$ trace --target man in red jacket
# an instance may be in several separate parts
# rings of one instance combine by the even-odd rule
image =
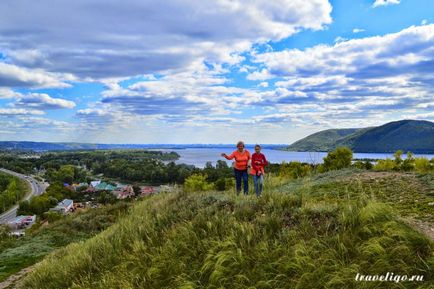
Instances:
[[[253,176],[255,191],[258,198],[261,195],[263,187],[264,173],[264,167],[269,164],[268,163],[266,159],[264,154],[261,153],[261,149],[260,145],[256,145],[255,148],[255,153],[252,154],[251,159],[251,169],[250,174],[254,175]]]

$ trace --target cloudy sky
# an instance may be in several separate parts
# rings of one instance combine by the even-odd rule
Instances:
[[[433,0],[230,0],[104,0],[3,0],[0,10],[0,140],[69,141],[100,143],[232,143],[240,139],[253,143],[289,143],[321,129],[379,125],[390,121],[408,118],[434,120],[434,8]]]

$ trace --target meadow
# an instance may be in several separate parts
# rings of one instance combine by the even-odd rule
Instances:
[[[433,226],[432,203],[434,190],[433,175],[410,172],[377,172],[351,168],[310,175],[296,179],[279,176],[267,176],[263,197],[237,195],[232,191],[194,191],[183,190],[173,193],[163,193],[149,197],[135,204],[129,213],[103,232],[85,241],[71,244],[52,253],[36,266],[24,281],[24,288],[226,288],[433,288],[434,244],[412,221]],[[423,282],[355,282],[356,274],[387,274],[424,275]]]

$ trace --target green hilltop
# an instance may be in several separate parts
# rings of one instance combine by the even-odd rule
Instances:
[[[151,196],[134,205],[129,214],[121,218],[111,227],[87,241],[71,244],[54,252],[37,265],[23,281],[24,288],[95,288],[333,288],[432,288],[434,259],[432,242],[401,219],[413,216],[424,222],[432,222],[430,203],[434,179],[431,174],[423,178],[415,174],[392,172],[373,172],[350,169],[343,169],[296,180],[267,176],[265,194],[260,198],[249,196],[238,196],[232,191],[181,191]],[[386,272],[424,276],[424,282],[355,282],[356,274],[385,274]]]
[[[434,123],[428,121],[410,120],[403,120],[392,122],[376,127],[372,127],[357,129],[331,129],[318,132],[308,136],[288,146],[285,150],[294,151],[330,151],[338,147],[345,146],[351,148],[354,152],[381,153],[393,152],[400,150],[405,152],[410,151],[414,153],[434,153]]]

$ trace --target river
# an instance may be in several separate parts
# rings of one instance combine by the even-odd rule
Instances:
[[[167,151],[173,151],[179,154],[180,158],[175,162],[179,164],[183,163],[201,168],[203,168],[208,161],[211,161],[215,165],[218,160],[226,160],[221,155],[221,153],[225,153],[229,154],[234,150],[226,147],[208,148],[194,148],[172,149],[156,149],[154,150]],[[328,154],[324,152],[294,152],[263,148],[262,151],[270,163],[278,163],[296,161],[311,163],[322,163],[323,158]],[[393,153],[354,153],[352,158],[359,159],[378,159],[393,158]],[[434,155],[414,155],[417,156],[423,156],[429,158],[429,159],[434,158]],[[246,147],[250,152],[254,152],[252,147]],[[227,161],[228,165],[232,163],[232,161]]]

